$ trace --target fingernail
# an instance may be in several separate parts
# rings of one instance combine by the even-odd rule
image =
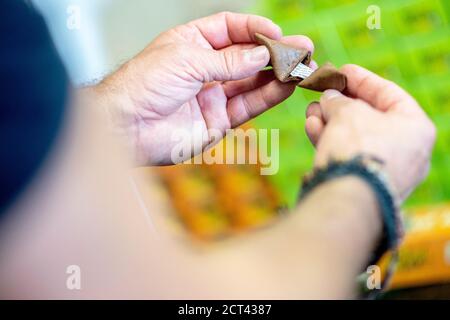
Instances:
[[[333,89],[329,89],[323,92],[322,99],[327,100],[334,99],[334,98],[342,96],[341,92],[338,91]]]
[[[266,59],[266,58],[269,54],[268,49],[264,46],[259,46],[255,48],[250,50],[245,50],[244,55],[246,61],[251,62],[256,62],[261,61]]]

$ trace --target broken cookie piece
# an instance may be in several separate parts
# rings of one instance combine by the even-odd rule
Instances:
[[[308,89],[316,91],[322,92],[328,89],[334,89],[339,91],[343,91],[346,87],[347,82],[346,76],[338,71],[331,63],[326,63],[313,72],[310,76],[299,82],[298,86]]]
[[[300,77],[298,72],[293,72],[299,70],[308,68],[311,61],[311,53],[307,50],[291,46],[268,38],[256,32],[255,37],[257,43],[266,46],[270,52],[271,62],[275,75],[279,81],[283,82],[298,81],[298,86],[308,89],[321,92],[327,89],[334,89],[342,92],[346,87],[347,80],[345,75],[338,71],[331,63],[327,63],[312,72],[300,73],[307,75],[304,77]]]
[[[311,58],[311,53],[306,50],[290,46],[278,41],[273,40],[258,33],[255,33],[255,38],[258,44],[266,46],[269,51],[271,59],[271,64],[273,68],[275,75],[280,82],[298,81],[298,77],[291,76],[291,73],[300,62],[305,65],[309,65]]]

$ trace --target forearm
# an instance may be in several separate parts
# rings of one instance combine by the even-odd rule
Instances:
[[[126,92],[125,87],[118,88],[121,84],[121,80],[116,80],[114,84],[109,84],[109,77],[96,85],[82,88],[76,91],[75,95],[80,105],[93,109],[96,114],[101,118],[102,124],[106,129],[110,135],[111,140],[125,150],[130,160],[130,166],[136,166],[145,164],[144,156],[138,152],[139,132],[137,131],[138,127],[134,126],[136,119],[132,112],[132,104]],[[119,76],[114,74],[111,77],[119,78]]]
[[[125,178],[121,179],[126,167],[125,163],[117,164],[123,149],[115,147],[115,139],[109,139],[107,133],[96,134],[101,116],[82,106],[75,109],[84,115],[77,116],[73,136],[78,138],[71,148],[72,152],[63,152],[67,158],[61,160],[63,175],[56,171],[57,182],[53,183],[55,191],[42,192],[64,203],[64,210],[48,199],[38,206],[33,201],[32,209],[39,223],[34,231],[26,230],[27,239],[31,237],[33,241],[11,246],[9,252],[22,252],[20,259],[4,259],[8,264],[0,278],[9,280],[10,286],[16,288],[17,296],[39,296],[72,297],[71,292],[57,286],[63,280],[55,278],[54,271],[63,272],[69,263],[81,264],[86,272],[104,272],[101,281],[90,277],[89,285],[81,292],[83,297],[95,297],[103,295],[105,285],[115,288],[106,297],[122,297],[124,282],[130,285],[129,291],[140,297],[171,298],[343,298],[351,296],[356,275],[367,261],[381,229],[375,200],[369,187],[356,178],[343,178],[324,184],[312,192],[293,213],[277,225],[243,239],[237,238],[218,248],[213,248],[205,254],[187,250],[185,244],[156,242],[143,222],[143,216]],[[37,260],[33,254],[39,245],[66,259]],[[17,282],[21,277],[28,279],[55,279],[46,285],[30,288]],[[25,268],[11,276],[23,264],[39,266],[31,275]],[[165,213],[155,209],[159,199],[152,195],[152,219],[157,211],[164,217]],[[86,227],[84,220],[88,222],[90,233],[99,235],[93,239],[84,237]],[[46,234],[53,234],[58,241],[48,241]],[[168,238],[166,230],[160,230],[161,238]],[[125,251],[127,255],[127,265],[121,265]],[[127,280],[115,285],[116,276]],[[117,154],[111,156],[110,143]],[[89,181],[78,182],[79,177],[83,177]],[[108,268],[112,265],[120,265],[116,268]],[[174,270],[173,266],[184,266]]]
[[[327,288],[331,290],[338,296],[351,294],[355,284],[355,278],[363,269],[369,261],[381,235],[382,224],[377,202],[374,194],[369,185],[359,178],[350,176],[329,182],[319,187],[305,199],[298,209],[298,216],[294,223],[301,238],[299,242],[303,244],[304,251],[309,248],[309,258],[305,260],[312,265],[325,265],[326,268],[322,274],[317,274],[318,284],[310,286],[317,289],[316,294],[322,293],[321,288]]]
[[[251,238],[234,240],[222,249],[198,259],[195,263],[203,266],[205,283],[211,283],[212,279],[223,279],[224,283],[217,283],[217,287],[228,287],[227,294],[222,288],[219,297],[260,298],[351,298],[356,296],[356,278],[368,262],[381,234],[381,221],[374,194],[365,182],[355,177],[345,177],[328,182],[318,187],[306,198],[292,214],[271,229],[255,234]]]

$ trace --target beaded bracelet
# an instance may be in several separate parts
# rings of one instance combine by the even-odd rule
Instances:
[[[377,199],[383,220],[383,234],[381,240],[370,261],[369,265],[375,264],[388,250],[393,250],[391,262],[388,267],[382,287],[386,287],[395,269],[395,265],[397,254],[396,250],[403,236],[403,225],[400,213],[397,199],[390,186],[387,178],[383,171],[383,161],[375,157],[363,154],[355,157],[349,160],[344,161],[332,160],[325,168],[317,168],[303,178],[302,191],[299,197],[299,201],[301,200],[314,189],[325,182],[341,177],[351,175],[359,177],[365,181],[373,190]]]

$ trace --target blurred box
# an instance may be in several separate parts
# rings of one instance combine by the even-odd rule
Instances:
[[[365,11],[360,9],[353,13],[349,12],[344,19],[341,18],[336,21],[336,27],[342,42],[345,48],[350,51],[352,50],[365,49],[369,51],[385,45],[388,40],[386,35],[383,29],[378,29],[370,30],[367,26],[367,16]]]
[[[332,0],[315,0],[314,3],[314,9],[317,10],[321,10],[333,8],[339,6],[357,3],[359,1],[357,0],[342,0],[338,1]]]
[[[394,274],[390,288],[395,289],[418,286],[430,285],[438,283],[450,282],[450,204],[440,206],[417,208],[407,214],[405,219],[407,232],[399,251],[399,260],[396,272]],[[381,263],[385,266],[389,258],[387,255]]]
[[[408,77],[427,75],[448,75],[450,71],[450,43],[449,39],[450,35],[450,30],[446,28],[430,35],[419,35],[402,42],[403,44],[403,49],[399,55],[400,64],[403,74]],[[429,83],[430,86],[435,84]]]
[[[264,1],[262,11],[267,16],[271,16],[275,21],[280,19],[284,20],[297,19],[304,17],[312,8],[315,0],[304,0],[300,1],[296,0],[274,0],[270,1]]]
[[[352,62],[360,65],[383,77],[399,83],[403,82],[403,76],[399,67],[397,54],[395,52],[394,48],[389,45],[384,45],[384,46],[376,48],[364,54],[358,53],[356,50],[351,52]]]
[[[402,5],[395,11],[393,13],[392,17],[388,17],[394,22],[396,32],[400,35],[408,35],[420,33],[429,33],[440,29],[446,26],[447,22],[446,15],[440,0],[428,0],[426,1],[410,1],[401,3]]]

